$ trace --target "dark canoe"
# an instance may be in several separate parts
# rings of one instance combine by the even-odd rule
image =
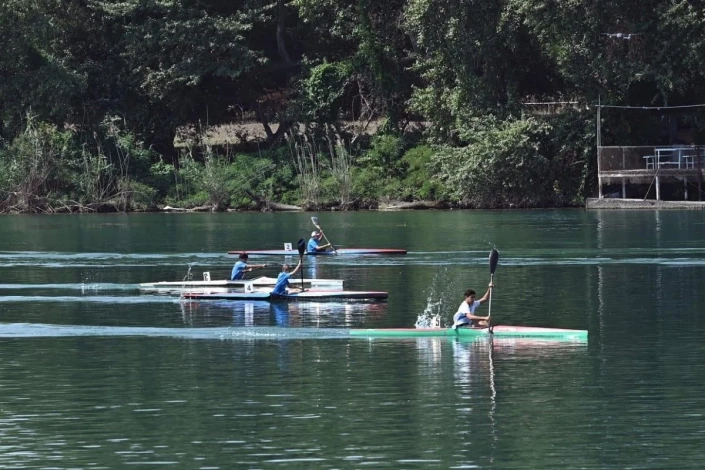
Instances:
[[[323,290],[309,290],[302,292],[298,292],[287,294],[274,294],[267,292],[239,292],[217,293],[184,293],[181,298],[196,300],[258,300],[281,301],[327,301],[354,300],[384,300],[388,298],[388,292],[372,291]]]
[[[369,248],[340,248],[335,251],[332,250],[320,252],[304,253],[307,255],[321,256],[334,255],[403,255],[407,254],[407,250],[399,249]],[[276,249],[274,250],[236,250],[228,251],[228,254],[237,255],[244,253],[250,255],[283,255],[300,256],[297,249],[286,250],[284,249]]]

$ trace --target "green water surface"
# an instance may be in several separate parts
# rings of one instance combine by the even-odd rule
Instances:
[[[705,214],[701,211],[478,211],[286,214],[153,214],[0,216],[0,467],[5,468],[297,468],[654,468],[701,468],[705,457],[705,340]],[[274,305],[263,302],[180,302],[178,297],[139,291],[137,283],[200,277],[226,278],[236,259],[227,250],[274,249],[311,235],[311,216],[316,214],[330,241],[341,247],[407,248],[407,256],[345,256],[305,260],[304,275],[344,279],[347,289],[389,291],[387,303],[310,303]],[[589,330],[589,342],[564,344],[526,340],[463,340],[450,338],[358,339],[319,334],[325,329],[413,327],[416,322],[439,314],[447,326],[468,287],[484,293],[489,277],[487,256],[494,245],[500,252],[491,312],[495,323]],[[250,261],[276,265],[298,259],[253,257]],[[261,273],[277,275],[277,266]]]

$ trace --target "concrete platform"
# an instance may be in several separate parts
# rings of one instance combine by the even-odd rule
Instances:
[[[637,199],[607,198],[588,198],[586,202],[586,209],[625,209],[629,210],[650,209],[689,210],[701,210],[705,209],[705,201],[668,201],[648,199],[647,200]]]

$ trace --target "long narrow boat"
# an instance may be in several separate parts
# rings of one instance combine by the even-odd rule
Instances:
[[[487,328],[417,328],[381,329],[356,329],[350,330],[350,336],[363,337],[384,337],[388,338],[397,337],[443,337],[447,336],[470,337],[494,336],[500,338],[521,338],[554,339],[578,341],[585,341],[589,338],[587,330],[580,330],[536,327],[512,326],[497,325],[492,328],[492,332]]]
[[[329,301],[352,300],[384,300],[388,298],[388,293],[379,291],[358,291],[336,290],[309,290],[302,292],[298,292],[287,294],[273,294],[270,292],[239,292],[217,293],[203,293],[199,292],[187,293],[182,294],[182,298],[194,300],[257,300],[280,301]]]
[[[401,249],[364,248],[363,248],[339,248],[334,251],[313,252],[311,253],[306,252],[305,255],[321,256],[336,255],[403,255],[407,254],[407,250]],[[237,255],[244,253],[251,255],[263,255],[278,256],[282,255],[295,256],[299,256],[298,250],[294,248],[290,249],[256,250],[234,250],[228,251],[228,254]]]
[[[241,288],[249,284],[255,287],[266,287],[275,286],[277,279],[275,278],[263,276],[258,278],[239,280],[202,280],[180,281],[166,281],[150,283],[142,283],[138,285],[142,289],[165,289],[188,288],[206,288],[210,287],[229,288]],[[321,287],[342,289],[343,284],[343,280],[335,279],[304,279],[304,285],[308,287]],[[300,284],[301,280],[297,278],[296,282]]]

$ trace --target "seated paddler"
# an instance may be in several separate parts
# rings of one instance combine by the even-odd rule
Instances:
[[[475,315],[476,309],[490,298],[491,292],[494,284],[490,283],[487,291],[481,299],[476,300],[476,292],[470,288],[464,293],[465,300],[461,303],[453,317],[453,328],[467,327],[476,328],[484,328],[489,326],[490,316],[481,316]]]
[[[258,265],[256,264],[248,264],[248,256],[245,252],[239,255],[239,261],[235,263],[232,269],[230,280],[240,280],[245,278],[245,274],[252,271],[254,269],[265,268],[268,266],[265,264]]]
[[[282,272],[278,276],[276,283],[272,292],[272,294],[278,294],[283,295],[288,294],[289,278],[298,271],[301,265],[301,260],[294,269],[290,271],[290,267],[287,263],[282,266]]]
[[[320,241],[323,236],[323,232],[315,230],[311,233],[311,237],[308,242],[306,251],[309,253],[324,252],[328,248],[332,246],[328,243],[320,246]]]

